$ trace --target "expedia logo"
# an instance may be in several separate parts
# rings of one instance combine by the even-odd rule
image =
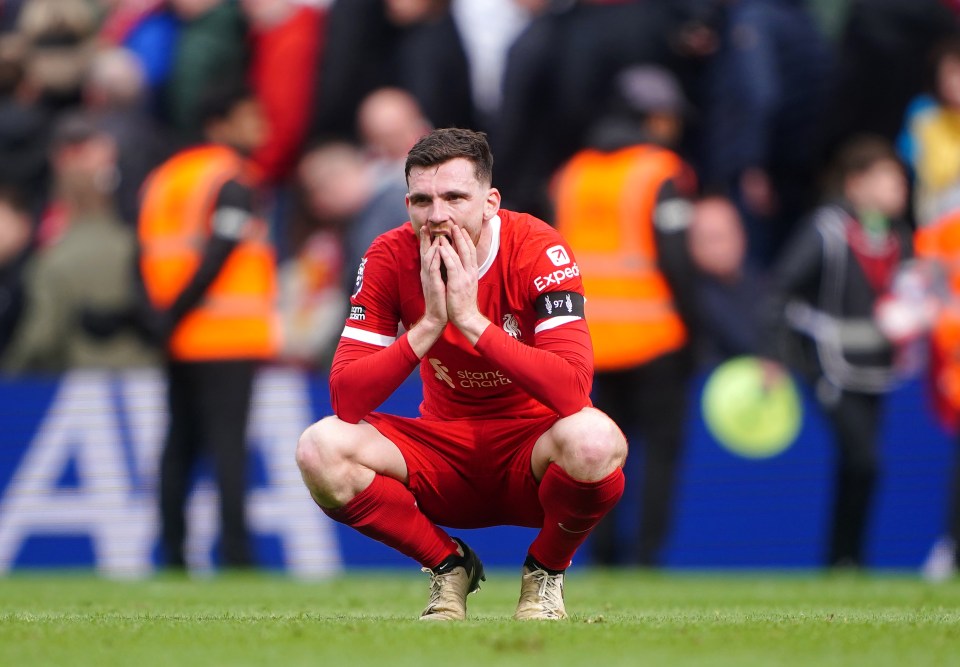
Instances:
[[[570,263],[570,257],[563,245],[556,245],[546,249],[546,254],[553,264],[558,267],[564,266]]]
[[[559,286],[562,281],[579,276],[580,272],[578,264],[574,264],[563,269],[559,269],[548,274],[535,278],[534,284],[538,292],[543,292],[548,286]]]

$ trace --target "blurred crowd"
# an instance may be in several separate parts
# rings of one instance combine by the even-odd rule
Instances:
[[[362,255],[375,235],[405,222],[403,161],[412,144],[431,127],[465,126],[487,132],[495,158],[494,180],[506,206],[557,223],[559,173],[580,152],[624,139],[612,117],[624,103],[644,120],[638,140],[672,150],[687,167],[674,198],[684,200],[686,268],[666,275],[701,365],[748,353],[789,360],[820,355],[810,376],[828,413],[837,415],[839,439],[871,440],[878,417],[874,399],[892,386],[874,365],[897,372],[908,347],[877,351],[852,319],[872,319],[876,302],[892,290],[895,274],[912,254],[912,232],[936,225],[960,208],[960,1],[947,0],[6,0],[0,3],[0,368],[7,373],[54,373],[77,367],[121,368],[160,363],[156,342],[125,328],[110,336],[96,335],[83,315],[93,309],[120,308],[138,298],[131,275],[140,255],[138,231],[144,185],[158,166],[185,148],[207,140],[203,102],[208,91],[227,80],[243,80],[267,129],[248,155],[256,169],[256,205],[267,224],[277,263],[277,313],[284,331],[277,361],[324,368],[338,339]],[[870,443],[841,447],[842,496],[854,487],[836,531],[860,531],[878,465]],[[913,341],[933,324],[895,307],[881,328],[888,342]],[[853,282],[824,259],[839,219],[841,244],[862,269]],[[806,348],[787,352],[769,345],[780,324],[808,336]],[[838,537],[830,562],[860,561],[859,536],[847,545]],[[824,302],[823,293],[849,281],[850,292]],[[930,241],[926,256],[948,252]],[[678,224],[674,205],[663,227]]]
[[[948,118],[931,129],[918,129],[916,119],[937,105],[960,109],[956,82],[960,48],[955,42],[958,4],[942,0],[871,0],[840,2],[788,0],[349,0],[9,0],[0,6],[0,356],[7,371],[58,371],[75,366],[149,363],[149,350],[128,349],[114,358],[73,339],[86,335],[74,313],[82,301],[104,306],[124,296],[73,280],[90,261],[118,293],[117,277],[134,255],[141,188],[149,172],[178,150],[202,140],[201,97],[213,83],[243,77],[261,105],[269,131],[252,155],[260,174],[259,193],[279,262],[280,310],[285,326],[284,360],[321,366],[331,351],[360,256],[374,235],[404,221],[402,163],[407,149],[428,127],[461,126],[486,130],[497,158],[495,181],[507,206],[554,221],[551,181],[564,162],[588,144],[593,125],[608,109],[616,74],[631,65],[654,65],[671,74],[682,93],[662,103],[658,114],[676,125],[676,148],[696,173],[704,233],[743,239],[743,263],[751,271],[769,267],[805,215],[821,200],[827,164],[843,141],[866,132],[897,143],[915,178],[917,203],[906,215],[930,217],[949,203],[957,147]],[[23,329],[34,303],[56,300],[56,318]],[[706,328],[705,346],[729,353],[730,337],[751,334]],[[57,250],[66,238],[95,236],[88,253]],[[65,286],[35,289],[38,274],[59,273]],[[696,250],[691,254],[709,277],[711,260]],[[937,52],[945,57],[938,85],[935,62]]]

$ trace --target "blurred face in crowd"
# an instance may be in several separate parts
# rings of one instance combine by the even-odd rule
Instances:
[[[231,146],[243,153],[249,154],[262,145],[267,139],[269,127],[261,105],[255,98],[248,98],[236,104],[226,117],[212,122],[207,125],[207,133],[211,141]]]
[[[387,17],[393,23],[399,26],[407,26],[420,22],[440,13],[446,6],[446,0],[384,0]]]
[[[533,15],[537,15],[544,12],[548,9],[550,4],[549,0],[514,0],[514,4]]]
[[[897,218],[905,213],[908,202],[908,185],[903,169],[897,161],[889,159],[882,159],[863,171],[848,176],[845,183],[845,195],[857,211],[864,212],[868,211],[880,213],[889,218]]]
[[[368,95],[358,109],[358,129],[366,147],[375,158],[401,162],[416,142],[430,130],[429,124],[421,112],[416,100],[404,90],[393,88],[382,88]]]
[[[321,221],[342,221],[357,214],[369,199],[371,188],[367,167],[358,148],[346,143],[332,143],[313,150],[305,155],[299,164],[299,179],[310,211]]]
[[[721,197],[709,197],[695,204],[693,218],[688,233],[689,250],[694,264],[703,272],[723,281],[736,279],[739,275],[746,255],[746,240],[739,213],[729,200]]]
[[[666,147],[673,147],[679,144],[683,131],[683,120],[679,114],[671,112],[655,112],[649,114],[644,122],[645,130],[650,139],[658,145]]]
[[[943,57],[940,61],[937,68],[937,91],[944,104],[952,108],[960,110],[960,56],[950,54]]]
[[[241,7],[249,22],[257,27],[266,28],[278,25],[287,20],[293,13],[295,9],[292,0],[241,0]]]
[[[69,142],[54,150],[52,161],[59,193],[70,200],[95,194],[109,194],[115,188],[117,175],[116,169],[117,151],[114,141],[107,135],[98,133],[87,139]]]
[[[465,158],[455,158],[436,166],[411,168],[408,178],[408,193],[406,197],[406,204],[414,230],[418,234],[425,225],[432,235],[443,234],[450,238],[454,226],[466,230],[475,245],[479,244],[483,223],[493,217],[499,209],[500,195],[498,190],[477,179],[473,163]]]

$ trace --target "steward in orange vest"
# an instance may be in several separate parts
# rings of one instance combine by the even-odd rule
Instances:
[[[639,538],[620,539],[612,511],[593,533],[594,558],[598,563],[656,565],[670,526],[677,464],[682,447],[688,385],[691,369],[687,326],[682,313],[693,314],[694,282],[686,241],[695,187],[693,173],[670,148],[679,139],[686,102],[672,74],[657,67],[639,66],[626,69],[616,77],[612,108],[591,130],[587,148],[574,155],[558,172],[554,180],[555,224],[574,252],[585,290],[585,313],[593,344],[596,369],[594,399],[596,406],[610,415],[629,437],[640,434],[645,448]]]
[[[206,144],[183,150],[154,171],[146,182],[139,224],[140,252],[139,268],[150,307],[143,325],[166,347],[170,424],[160,464],[160,503],[163,551],[167,567],[185,568],[185,506],[193,468],[201,452],[212,455],[220,499],[221,518],[220,561],[230,567],[246,567],[252,563],[245,509],[247,474],[246,429],[256,368],[260,362],[271,359],[278,349],[279,335],[275,313],[276,280],[274,255],[267,238],[267,228],[255,211],[255,176],[246,157],[264,140],[267,127],[258,102],[241,82],[226,81],[207,90],[200,107]]]
[[[148,178],[138,227],[141,246],[140,269],[148,297],[155,309],[166,312],[169,331],[168,349],[171,358],[182,360],[244,359],[270,359],[278,350],[279,334],[275,312],[276,284],[274,252],[268,242],[266,224],[253,214],[253,177],[248,162],[233,149],[224,145],[210,144],[183,151],[162,165]]]
[[[557,179],[556,226],[574,250],[588,297],[585,310],[593,341],[596,370],[604,371],[628,368],[681,348],[688,340],[687,329],[678,311],[670,284],[661,268],[657,235],[677,230],[657,231],[655,226],[656,208],[664,206],[668,215],[675,216],[677,208],[689,206],[676,193],[675,181],[689,181],[688,169],[676,153],[647,142],[608,150],[590,148],[580,151],[562,168]],[[664,224],[675,224],[672,219]]]

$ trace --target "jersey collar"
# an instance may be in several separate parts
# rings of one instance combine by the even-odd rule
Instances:
[[[489,221],[491,237],[490,249],[487,256],[483,262],[478,268],[478,277],[483,277],[490,268],[495,260],[499,250],[500,243],[501,221],[499,215],[494,215]]]

